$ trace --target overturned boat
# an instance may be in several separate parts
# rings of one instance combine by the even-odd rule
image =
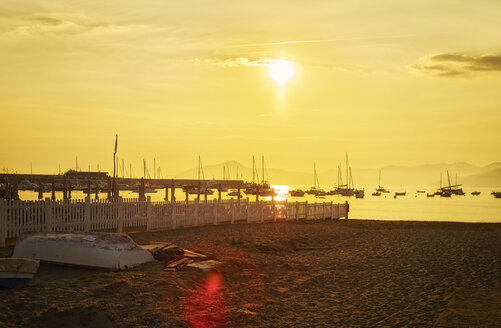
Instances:
[[[40,261],[31,259],[23,258],[0,258],[0,288],[6,288],[18,286],[24,284],[28,282],[33,278],[39,267]]]
[[[126,234],[118,233],[94,232],[71,233],[61,232],[49,232],[45,233],[31,233],[22,235],[17,242],[12,256],[17,257],[34,259],[49,263],[90,268],[113,270],[125,270],[153,260],[152,254],[139,246]]]

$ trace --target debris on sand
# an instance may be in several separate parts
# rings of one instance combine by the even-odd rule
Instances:
[[[204,261],[195,263],[191,263],[186,266],[190,267],[197,268],[204,272],[208,272],[215,268],[216,266],[221,264],[221,262],[213,260],[206,260],[208,261]]]
[[[207,259],[207,255],[197,252],[182,248],[170,243],[155,243],[155,242],[150,245],[143,245],[142,247],[152,253],[153,257],[158,261],[167,262],[163,271],[178,271],[187,266],[197,268],[205,272],[210,270],[220,263],[220,262],[212,260],[207,260],[200,262],[194,263],[196,260]]]
[[[188,258],[180,258],[182,259],[175,260],[168,263],[167,264],[164,269],[164,271],[178,271],[182,269],[183,267],[192,262],[192,260]]]

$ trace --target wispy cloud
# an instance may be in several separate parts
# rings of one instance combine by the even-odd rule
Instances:
[[[409,38],[422,37],[440,34],[449,34],[444,32],[444,33],[423,34],[401,35],[394,35],[372,36],[353,37],[337,38],[322,39],[300,40],[280,41],[274,42],[241,44],[229,46],[233,48],[244,47],[259,47],[263,46],[286,45],[302,44],[315,43],[325,43],[341,41],[353,41],[374,40],[397,39],[405,39]]]
[[[206,63],[213,64],[218,66],[227,67],[250,66],[264,66],[272,64],[279,60],[267,57],[263,57],[255,59],[250,59],[246,57],[231,57],[229,58],[218,58],[198,60]]]
[[[421,59],[421,63],[411,66],[415,69],[438,76],[445,76],[447,77],[458,76],[470,73],[481,72],[501,72],[501,54],[470,55],[459,53],[442,53],[425,57]]]
[[[52,13],[50,14],[35,14],[23,16],[13,16],[4,22],[3,32],[8,34],[21,35],[54,34],[52,35],[80,34],[95,30],[116,30],[122,27],[116,24],[95,19],[80,13]]]

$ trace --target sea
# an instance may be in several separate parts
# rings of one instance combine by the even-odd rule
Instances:
[[[417,193],[419,189],[433,194],[437,189],[418,187],[385,187],[391,192],[380,196],[371,196],[376,187],[365,187],[365,198],[359,199],[352,197],[345,197],[338,195],[319,198],[312,195],[306,195],[302,197],[291,197],[287,191],[294,189],[308,190],[310,186],[286,185],[272,185],[278,194],[274,199],[281,201],[287,200],[291,202],[299,201],[343,203],[347,201],[350,205],[349,219],[387,220],[398,221],[436,221],[501,223],[501,199],[495,198],[490,192],[500,190],[491,188],[464,188],[466,195],[462,196],[452,195],[452,198],[434,197],[427,197],[427,193]],[[19,195],[22,200],[38,200],[38,193],[31,191],[20,191]],[[165,189],[157,189],[155,193],[148,193],[152,201],[163,201],[165,196]],[[121,191],[120,196],[127,198],[137,198],[139,194],[129,191]],[[180,189],[176,189],[176,200],[181,201],[186,200],[184,192]],[[83,199],[86,195],[80,191],[75,191],[71,193],[73,199]],[[208,195],[208,202],[218,198],[216,189],[213,195]],[[243,199],[255,200],[255,196],[243,194]],[[394,197],[394,192],[406,192],[405,196]],[[106,193],[99,193],[98,198],[106,200]],[[56,192],[56,199],[62,199],[62,192]],[[482,193],[477,196],[471,195],[471,191],[479,191]],[[234,198],[223,192],[222,199]],[[196,199],[196,195],[190,195],[190,200]],[[43,197],[50,197],[51,193],[45,193]],[[270,200],[272,197],[261,197],[265,200]],[[205,199],[202,194],[201,199]]]

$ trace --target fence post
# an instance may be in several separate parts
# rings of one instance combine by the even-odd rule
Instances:
[[[214,225],[217,225],[218,207],[218,200],[216,199],[214,199]]]
[[[118,232],[121,233],[123,232],[123,218],[123,200],[121,196],[117,197],[116,203],[118,207]]]
[[[231,224],[235,223],[234,222],[235,213],[233,212],[235,212],[234,209],[234,204],[233,197],[230,201],[231,218]]]
[[[246,201],[247,222],[248,224],[250,221],[250,207],[249,198],[247,198]]]
[[[305,220],[308,220],[308,213],[309,215],[308,210],[308,202],[306,199],[305,204]]]
[[[174,200],[172,200],[172,228],[175,229],[176,229],[176,222],[177,224],[176,219],[177,221],[176,214],[176,206],[177,202]]]
[[[296,209],[295,216],[296,222],[299,218],[299,203],[300,202],[296,201]]]
[[[331,201],[330,204],[330,218],[332,221],[333,217],[333,201]]]
[[[263,203],[262,199],[259,203],[259,210],[260,222],[263,222],[264,221],[263,210]]]
[[[273,222],[276,222],[276,204],[274,199],[272,202],[273,220]]]
[[[289,210],[288,205],[288,201],[286,198],[285,203],[285,221],[289,220],[288,219]]]
[[[325,202],[322,202],[322,220],[325,220],[326,219],[325,210]]]
[[[85,232],[89,232],[91,227],[91,203],[90,196],[87,196],[85,199],[84,212],[85,210],[84,221],[84,230]]]
[[[53,230],[52,223],[52,203],[51,198],[47,198],[49,197],[45,198],[45,229],[47,232],[51,232]]]
[[[147,196],[147,208],[146,206],[147,223],[146,230],[149,231],[151,230],[152,218],[152,211],[151,196]]]
[[[5,243],[7,234],[6,227],[7,229],[7,203],[6,199],[1,198],[0,201],[0,247],[5,247]]]
[[[349,206],[348,201],[345,201],[345,210],[346,216],[345,214],[345,219],[348,220]]]
[[[195,219],[194,226],[198,226],[199,218],[199,199],[196,199],[195,202],[195,211],[194,209],[195,213],[194,213],[195,215]]]

